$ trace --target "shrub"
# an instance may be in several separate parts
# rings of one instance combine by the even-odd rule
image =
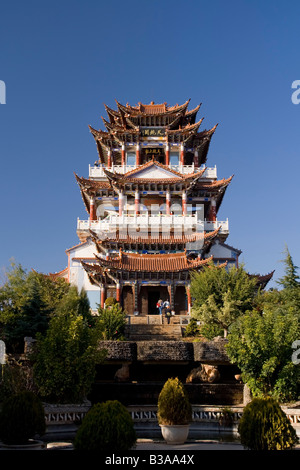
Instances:
[[[114,304],[109,307],[103,309],[99,308],[98,313],[99,311],[98,323],[100,328],[101,334],[103,340],[123,340],[125,336],[126,316],[123,311],[119,304]]]
[[[222,328],[217,325],[213,324],[202,324],[200,328],[200,334],[205,338],[209,340],[211,340],[218,336],[223,336],[223,332]]]
[[[231,327],[226,350],[230,360],[241,370],[243,382],[248,384],[253,396],[262,398],[269,395],[282,402],[297,400],[300,392],[300,367],[292,362],[292,343],[299,338],[300,330],[300,316],[287,312],[284,307],[265,309],[263,314],[256,311],[248,312],[237,320]]]
[[[192,317],[189,323],[185,329],[184,334],[185,337],[198,336],[199,334],[199,330],[196,319]]]
[[[170,425],[177,425],[188,424],[192,419],[192,409],[187,394],[181,381],[177,378],[170,378],[164,385],[158,397],[158,420],[159,424]]]
[[[37,339],[34,357],[34,379],[38,388],[39,394],[43,399],[51,402],[70,403],[79,403],[83,401],[89,393],[94,382],[97,364],[101,363],[105,355],[105,351],[98,349],[98,341],[100,334],[96,327],[91,328],[83,317],[74,313],[66,314],[61,314],[53,317],[50,322],[49,327],[45,336],[37,335]]]
[[[0,402],[2,402],[9,396],[17,394],[24,391],[30,391],[37,394],[37,388],[34,383],[32,365],[27,361],[23,362],[21,359],[15,358],[11,356],[9,362],[8,362],[1,366],[0,391]]]
[[[98,403],[93,406],[84,418],[81,425],[76,434],[74,442],[74,446],[75,450],[92,451],[119,452],[123,452],[128,450],[136,443],[136,435],[132,419],[126,407],[116,400]]]
[[[0,416],[0,437],[5,444],[25,444],[36,435],[43,435],[45,431],[45,417],[43,405],[38,397],[31,392],[27,391],[13,395],[4,401],[3,404]]]
[[[107,297],[107,299],[105,301],[105,308],[110,307],[116,304],[117,302],[115,298],[113,297]]]
[[[241,444],[245,447],[251,450],[284,450],[291,449],[298,441],[295,429],[291,425],[287,417],[275,399],[270,398],[254,398],[245,408],[241,419],[239,423],[239,432],[241,440]]]

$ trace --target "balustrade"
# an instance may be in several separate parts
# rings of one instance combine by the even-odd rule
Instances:
[[[194,164],[190,165],[169,165],[169,168],[174,171],[184,174],[191,174],[195,172],[199,171],[199,168],[195,168]],[[102,178],[106,177],[104,170],[106,168],[102,166],[93,166],[89,165],[89,178]],[[129,165],[111,165],[113,166],[108,170],[114,172],[121,174],[123,174],[138,168],[137,166]],[[206,168],[206,169],[202,177],[203,178],[215,179],[217,176],[217,170],[215,166],[211,168]]]
[[[143,215],[124,215],[120,216],[116,215],[109,215],[103,219],[93,220],[82,220],[78,219],[77,224],[77,230],[88,230],[90,229],[96,232],[105,231],[110,231],[117,228],[139,227],[142,228],[172,228],[176,229],[181,227],[194,229],[198,232],[205,231],[213,231],[220,227],[220,233],[229,233],[229,226],[228,219],[225,221],[210,221],[198,219],[197,214],[187,215],[151,215],[145,214]]]

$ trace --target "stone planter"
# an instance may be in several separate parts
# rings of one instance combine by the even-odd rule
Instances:
[[[182,444],[187,440],[189,432],[190,425],[189,424],[185,425],[164,425],[160,424],[162,435],[167,444],[171,444],[175,445]]]
[[[35,450],[46,450],[46,445],[43,441],[30,439],[27,444],[7,444],[1,443],[0,448],[0,450],[10,450],[14,451],[21,450],[21,451],[26,450],[30,450],[28,451]]]

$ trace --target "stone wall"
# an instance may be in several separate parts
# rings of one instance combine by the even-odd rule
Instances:
[[[225,348],[226,341],[222,339],[215,341],[197,342],[175,341],[140,341],[136,342],[130,341],[103,341],[99,342],[99,348],[103,348],[107,350],[107,356],[106,361],[143,361],[169,362],[179,361],[200,362],[208,364],[223,365],[230,364]]]
[[[137,359],[137,343],[128,341],[100,341],[99,344],[99,349],[105,349],[107,352],[106,361],[114,361],[131,362]]]

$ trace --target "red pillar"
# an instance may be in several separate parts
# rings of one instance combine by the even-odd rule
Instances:
[[[119,304],[120,303],[121,297],[121,288],[120,284],[117,284],[116,287],[116,300]]]
[[[124,197],[123,192],[124,191],[120,190],[119,195],[119,216],[122,216],[123,214],[123,203]]]
[[[139,166],[140,164],[140,145],[138,142],[136,149],[136,166]]]
[[[167,142],[166,146],[166,150],[165,148],[166,154],[166,158],[165,163],[166,165],[170,165],[170,154],[169,145]]]
[[[111,168],[112,164],[111,153],[111,149],[108,150],[108,155],[107,168]]]
[[[90,202],[90,220],[97,220],[96,212],[96,208],[94,198],[95,197],[91,197]]]
[[[121,162],[122,166],[125,166],[125,144],[122,144],[121,157]]]
[[[135,192],[135,214],[138,215],[139,215],[139,192],[137,189]]]
[[[105,288],[102,284],[101,289],[101,297],[100,302],[101,308],[104,308],[106,298],[105,300]]]
[[[168,189],[166,192],[166,215],[170,215],[171,198],[170,194],[170,190]]]
[[[187,197],[186,192],[187,191],[183,190],[182,195],[182,215],[186,215],[187,213]]]
[[[180,163],[183,167],[184,163],[184,145],[182,142],[180,150]]]
[[[190,285],[186,286],[187,299],[188,309],[188,313],[192,312],[191,311],[191,299],[190,286],[188,286]]]

